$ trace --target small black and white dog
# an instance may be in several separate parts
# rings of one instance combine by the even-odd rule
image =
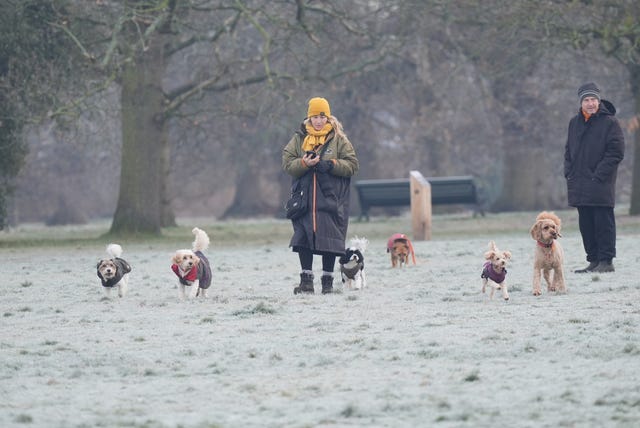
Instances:
[[[356,289],[358,290],[366,287],[366,280],[364,268],[364,254],[368,245],[368,239],[355,237],[350,240],[350,246],[345,250],[345,254],[339,258],[342,281],[348,289]]]
[[[97,275],[101,281],[102,286],[106,296],[109,297],[112,288],[117,287],[119,297],[124,297],[128,289],[129,274],[131,270],[130,264],[120,257],[123,251],[121,246],[117,244],[109,244],[106,249],[109,258],[100,260],[97,265]]]

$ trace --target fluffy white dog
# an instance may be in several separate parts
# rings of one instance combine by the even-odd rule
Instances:
[[[206,232],[196,227],[191,230],[195,236],[195,240],[192,244],[192,249],[185,249],[177,250],[171,259],[173,263],[171,268],[178,278],[178,282],[180,293],[182,299],[186,298],[186,287],[190,289],[189,296],[193,298],[198,296],[207,297],[207,290],[211,284],[212,278],[212,273],[209,261],[203,253],[209,246],[210,240]]]

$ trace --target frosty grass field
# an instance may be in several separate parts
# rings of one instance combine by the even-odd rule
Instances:
[[[340,290],[334,295],[292,295],[299,278],[297,257],[288,248],[290,224],[279,220],[219,223],[190,220],[167,232],[163,239],[125,240],[123,257],[133,265],[128,296],[104,299],[96,274],[96,264],[108,242],[99,238],[109,225],[48,229],[33,224],[0,234],[0,310],[2,325],[0,340],[0,427],[604,427],[640,427],[640,219],[619,214],[618,255],[614,274],[578,275],[571,271],[585,264],[574,211],[562,211],[568,294],[532,296],[531,285],[534,242],[528,232],[536,213],[490,214],[484,219],[466,214],[435,215],[433,240],[414,242],[418,265],[393,271],[386,250],[386,238],[396,231],[411,234],[409,217],[373,219],[370,223],[351,222],[350,233],[368,237],[371,242],[365,255],[369,288],[361,291]],[[209,232],[213,244],[207,252],[214,268],[209,300],[180,301],[169,259],[174,249],[188,247],[193,239],[189,229],[196,225]],[[480,294],[480,271],[489,238],[514,255],[506,277],[511,285],[511,301]],[[315,259],[316,283],[321,271]]]

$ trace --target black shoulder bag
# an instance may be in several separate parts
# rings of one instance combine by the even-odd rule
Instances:
[[[286,218],[291,220],[295,220],[301,217],[308,211],[309,199],[308,193],[310,186],[310,179],[309,181],[310,174],[305,174],[305,175],[295,180],[292,186],[290,198],[286,201],[285,206],[284,205]]]
[[[292,220],[298,219],[308,211],[309,203],[309,193],[311,185],[311,170],[304,175],[293,182],[290,197],[286,202],[284,206],[286,218]],[[322,155],[328,144],[326,142],[318,154],[318,157]]]

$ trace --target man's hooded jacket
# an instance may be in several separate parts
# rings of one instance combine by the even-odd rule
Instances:
[[[601,100],[599,110],[586,121],[581,110],[569,123],[568,136],[565,148],[564,167],[564,174],[567,181],[568,199],[569,205],[574,207],[583,206],[598,206],[615,207],[615,189],[618,165],[624,157],[624,138],[622,130],[615,116],[616,110],[612,103],[606,100]]]

